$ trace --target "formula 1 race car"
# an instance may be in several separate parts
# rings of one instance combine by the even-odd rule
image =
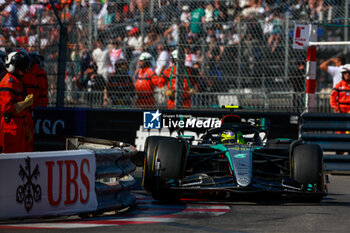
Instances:
[[[208,129],[200,139],[194,140],[193,136],[184,136],[184,130],[178,130],[178,137],[149,136],[146,140],[142,184],[145,190],[151,193],[154,198],[163,201],[174,201],[179,199],[182,195],[188,193],[224,193],[226,197],[233,197],[242,194],[260,194],[265,193],[270,194],[281,194],[281,196],[290,196],[304,202],[320,202],[327,193],[323,163],[323,152],[318,144],[306,144],[301,140],[281,139],[272,139],[266,140],[266,131],[256,126],[243,123],[238,115],[227,115],[223,117],[221,127]]]

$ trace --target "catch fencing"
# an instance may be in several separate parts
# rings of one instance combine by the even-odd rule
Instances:
[[[177,61],[193,70],[191,77],[195,92],[190,94],[192,109],[209,109],[225,104],[237,104],[256,108],[265,111],[293,111],[300,112],[304,110],[305,88],[305,70],[306,50],[293,50],[292,45],[294,24],[313,24],[318,25],[318,41],[348,41],[348,1],[335,0],[321,1],[282,1],[188,0],[119,0],[99,1],[90,4],[85,1],[62,1],[57,6],[60,19],[67,28],[68,38],[65,75],[64,106],[77,107],[112,108],[143,108],[148,106],[136,105],[137,94],[134,87],[138,57],[143,50],[151,53],[154,59],[153,65],[158,71],[157,60],[162,50],[160,45],[164,46],[166,60],[159,59],[158,63],[164,62],[165,66],[169,65],[171,51],[177,49],[185,51],[184,59]],[[29,8],[30,15],[21,18],[17,35],[27,36],[28,42],[17,40],[12,44],[8,42],[5,48],[22,46],[31,51],[37,51],[46,57],[45,68],[49,75],[50,106],[55,106],[57,102],[57,87],[58,62],[60,33],[56,18],[49,5],[33,4]],[[330,112],[329,97],[333,82],[327,73],[317,69],[317,111]],[[348,46],[318,46],[318,66],[325,59],[335,56],[348,54]],[[167,109],[167,97],[164,90],[156,87],[154,92],[148,93],[155,96],[154,108]],[[119,61],[120,57],[126,59],[126,67]],[[98,49],[98,40],[102,42],[101,49]],[[183,27],[185,35],[179,35]],[[15,32],[9,30],[9,37]],[[182,91],[176,90],[181,97]],[[181,109],[181,105],[176,106]]]

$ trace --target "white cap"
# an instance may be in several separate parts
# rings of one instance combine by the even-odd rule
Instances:
[[[189,6],[188,5],[184,5],[182,8],[183,11],[188,11],[189,10]]]
[[[125,30],[128,31],[132,30],[134,28],[130,25],[129,25],[127,26],[126,26]]]

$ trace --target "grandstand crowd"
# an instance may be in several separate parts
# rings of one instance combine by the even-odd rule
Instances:
[[[241,55],[248,61],[252,60],[256,63],[266,58],[262,54],[273,54],[279,52],[286,16],[291,20],[306,20],[319,21],[331,19],[333,10],[342,7],[341,1],[327,0],[215,0],[208,1],[175,0],[52,0],[61,20],[67,27],[69,38],[66,77],[67,102],[73,104],[81,102],[93,103],[92,98],[96,98],[98,103],[107,106],[110,102],[106,86],[110,81],[112,76],[118,76],[121,68],[131,78],[127,80],[128,85],[124,85],[115,91],[123,93],[132,99],[134,90],[131,84],[137,80],[138,58],[142,52],[149,52],[153,57],[153,66],[158,76],[171,64],[171,53],[179,43],[179,26],[186,27],[185,66],[195,69],[203,78],[198,85],[198,91],[224,92],[227,85],[225,77],[234,76],[238,69],[246,69],[253,70],[252,67],[238,67],[237,56],[237,47],[250,45],[256,49]],[[39,52],[45,59],[46,69],[49,75],[51,89],[55,89],[55,79],[57,72],[58,42],[60,30],[57,20],[49,0],[0,0],[0,20],[2,27],[0,34],[0,50],[8,52],[17,47],[25,48],[29,52]],[[163,104],[162,93],[158,92],[157,102]],[[100,92],[97,97],[89,96],[89,92]],[[122,84],[125,80],[119,78],[112,81]],[[128,100],[124,100],[119,103],[128,105]],[[245,23],[243,29],[237,26]],[[50,103],[54,102],[53,94]]]

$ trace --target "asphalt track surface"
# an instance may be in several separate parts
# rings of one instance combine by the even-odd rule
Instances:
[[[136,206],[126,211],[88,219],[81,219],[76,216],[47,219],[40,219],[20,221],[0,222],[0,233],[21,232],[33,233],[40,232],[46,233],[53,232],[75,233],[88,232],[110,233],[115,232],[131,233],[140,232],[160,232],[164,233],[171,232],[218,232],[223,233],[234,232],[350,232],[350,176],[329,176],[328,191],[329,193],[320,204],[294,203],[288,200],[274,199],[267,199],[251,201],[246,200],[234,201],[216,201],[204,199],[187,199],[178,204],[163,204],[153,200],[151,196],[143,191],[140,186],[141,168],[132,174],[138,180],[133,192],[137,198]]]

